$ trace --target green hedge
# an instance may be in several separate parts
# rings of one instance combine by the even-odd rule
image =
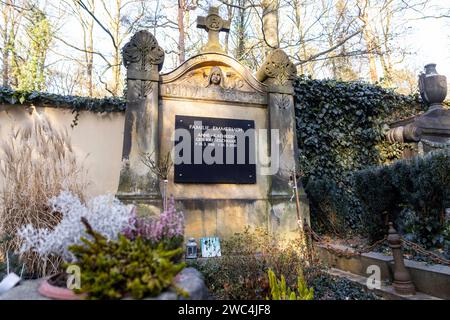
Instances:
[[[450,242],[450,235],[447,230],[449,226],[445,216],[445,209],[450,207],[450,150],[445,150],[438,152],[434,152],[421,157],[415,157],[411,159],[398,161],[391,165],[374,167],[355,172],[352,177],[355,193],[361,201],[363,208],[363,220],[367,227],[370,236],[374,239],[382,238],[387,232],[386,221],[394,221],[400,232],[411,240],[428,248],[443,247],[449,248]]]
[[[406,144],[388,144],[385,137],[389,122],[414,115],[425,110],[418,95],[406,96],[398,94],[391,90],[362,82],[343,82],[332,80],[317,80],[301,77],[295,82],[297,137],[300,154],[300,168],[303,173],[303,182],[311,203],[311,215],[313,227],[323,232],[349,236],[350,232],[366,234],[362,206],[352,187],[351,173],[369,166],[381,164],[400,158],[403,149],[410,146]]]
[[[125,99],[121,98],[108,97],[102,98],[81,97],[77,96],[66,96],[42,92],[33,91],[33,92],[18,91],[0,86],[0,104],[10,104],[14,105],[27,104],[33,104],[37,106],[50,106],[58,108],[70,108],[75,112],[84,110],[101,113],[106,112],[123,112],[126,108],[126,103]]]

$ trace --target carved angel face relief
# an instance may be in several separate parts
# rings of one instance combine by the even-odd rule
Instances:
[[[219,85],[221,81],[221,76],[220,72],[216,71],[213,74],[212,72],[211,79],[211,83],[215,85]]]
[[[223,83],[223,79],[224,79],[222,70],[218,67],[213,67],[211,70],[209,75],[208,78],[207,86],[205,87],[213,86],[217,86],[224,87]]]

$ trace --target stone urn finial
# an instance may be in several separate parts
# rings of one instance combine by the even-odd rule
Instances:
[[[432,63],[425,65],[424,72],[420,73],[419,78],[419,87],[421,96],[424,102],[428,104],[431,109],[442,108],[442,103],[445,99],[447,94],[447,80],[445,76],[437,73],[436,68],[436,64]]]

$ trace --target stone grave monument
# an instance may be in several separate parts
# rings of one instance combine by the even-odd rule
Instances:
[[[410,142],[414,142],[418,144],[419,154],[427,153],[433,151],[444,149],[450,149],[450,109],[444,107],[444,103],[447,93],[447,80],[446,76],[439,74],[436,69],[436,64],[432,63],[425,65],[423,72],[419,75],[418,84],[422,101],[428,106],[428,110],[422,114],[409,118],[406,123],[399,121],[400,125],[397,125],[388,131],[387,138],[390,143],[401,142],[399,143]]]
[[[199,54],[195,55],[171,72],[160,74],[164,59],[164,51],[149,31],[138,31],[123,48],[123,60],[127,70],[127,106],[124,131],[123,154],[123,164],[117,196],[123,201],[136,204],[140,214],[158,214],[162,207],[162,191],[166,189],[175,198],[177,207],[184,212],[186,221],[186,238],[210,236],[226,237],[243,230],[245,226],[262,227],[270,231],[287,235],[298,234],[296,200],[293,190],[292,173],[297,169],[297,148],[295,127],[293,87],[292,82],[296,75],[296,69],[285,52],[280,49],[272,50],[255,76],[239,62],[225,53],[219,42],[219,32],[228,32],[230,23],[219,16],[217,8],[211,8],[207,17],[198,17],[197,26],[208,32],[208,41]],[[303,189],[299,184],[299,211],[302,219],[309,223],[309,205]],[[168,162],[169,156],[174,164],[166,175],[156,170],[149,170],[149,163],[155,165]]]

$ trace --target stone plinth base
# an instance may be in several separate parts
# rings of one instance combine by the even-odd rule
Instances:
[[[298,235],[296,205],[294,200],[290,202],[290,198],[280,198],[272,201],[265,199],[193,199],[177,200],[177,207],[184,212],[186,224],[186,229],[185,234],[186,238],[196,238],[213,236],[217,236],[221,238],[228,238],[238,232],[244,231],[246,226],[253,228],[258,227],[263,228],[273,233],[287,237],[294,237]],[[301,197],[300,201],[301,205],[300,213],[303,218],[309,217],[309,206],[306,197]]]

